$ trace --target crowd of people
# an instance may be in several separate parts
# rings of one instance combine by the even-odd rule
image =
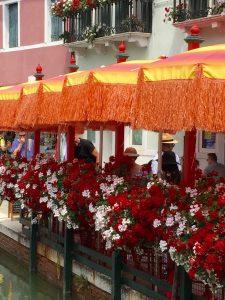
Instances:
[[[182,167],[180,157],[174,152],[174,148],[178,141],[174,139],[172,135],[164,133],[162,137],[162,147],[161,176],[169,182],[179,184],[181,180],[181,175]],[[0,155],[8,154],[14,157],[26,157],[28,160],[32,158],[34,154],[34,142],[32,138],[30,138],[26,132],[20,132],[16,134],[15,132],[0,132]],[[74,159],[83,160],[88,163],[95,163],[98,167],[100,159],[99,153],[94,145],[91,141],[82,138],[78,135],[75,135],[74,146]],[[139,156],[136,149],[132,147],[127,147],[124,152],[124,156],[129,160],[129,169],[127,169],[127,175],[132,177],[139,176],[143,173],[143,167],[136,162]],[[217,176],[225,178],[225,165],[218,163],[216,153],[208,153],[207,158],[207,167],[202,171],[206,175],[210,175],[214,174]],[[153,158],[147,165],[153,177],[157,177],[159,172],[158,167],[158,153]],[[196,169],[200,169],[198,161],[196,159]]]

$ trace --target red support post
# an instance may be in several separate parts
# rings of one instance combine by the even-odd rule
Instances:
[[[197,132],[195,128],[194,127],[191,131],[187,131],[185,132],[184,143],[184,151],[183,172],[183,178],[184,184],[191,186],[193,186],[195,181],[195,162],[196,142],[196,138]],[[198,27],[199,26],[194,25],[190,30],[190,35],[186,37],[185,41],[188,43],[188,51],[196,49],[200,47],[200,42],[201,44],[204,40],[199,36],[200,31]]]
[[[74,158],[75,142],[74,144],[75,136],[75,130],[74,126],[68,126],[67,131],[67,160],[71,162]],[[76,65],[76,63],[75,53],[71,52],[70,62],[69,69],[70,73],[75,72],[80,68]]]
[[[34,156],[35,156],[40,153],[40,130],[36,130],[34,133]],[[40,64],[38,64],[38,66],[36,68],[36,74],[35,72],[34,76],[36,79],[36,81],[39,81],[43,79],[44,75],[42,72],[42,68]]]
[[[116,129],[115,134],[115,157],[118,158],[122,157],[124,152],[124,131],[125,127],[123,123],[119,123]],[[126,61],[129,56],[126,52],[126,47],[123,41],[122,40],[118,47],[119,51],[116,57],[117,57],[117,63],[119,63],[126,62]]]

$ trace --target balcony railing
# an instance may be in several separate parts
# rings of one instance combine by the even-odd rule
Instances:
[[[212,14],[216,14],[215,7],[215,0],[174,0],[173,11],[173,15],[172,15],[174,23],[175,22],[182,22],[182,21],[194,19],[206,17]]]
[[[65,21],[64,32],[64,39],[67,43],[85,40],[87,36],[87,31],[89,31],[89,36],[92,31],[95,35],[95,38],[99,37],[108,36],[115,34],[129,32],[136,32],[151,33],[152,27],[152,0],[135,0],[131,1],[127,0],[119,0],[112,4],[106,4],[103,6],[88,10],[82,13],[77,13],[74,17],[69,18]]]

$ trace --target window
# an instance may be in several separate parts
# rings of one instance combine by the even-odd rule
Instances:
[[[92,141],[90,142],[95,143],[96,142],[96,138],[95,131],[89,130],[87,130],[87,140]]]
[[[18,47],[18,3],[11,3],[13,4],[8,4],[6,7],[6,16],[8,15],[8,18],[5,19],[7,20],[8,19],[8,40],[7,38],[6,44],[9,48]]]
[[[57,41],[61,39],[60,37],[62,34],[63,24],[62,20],[58,17],[51,14],[51,41]],[[51,0],[51,3],[54,3],[55,1],[56,0]]]
[[[132,145],[141,145],[143,144],[142,131],[143,130],[133,130],[132,133]]]

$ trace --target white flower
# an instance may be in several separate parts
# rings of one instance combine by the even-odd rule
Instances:
[[[96,210],[91,202],[89,205],[89,210],[91,213],[95,213],[96,211]]]
[[[127,229],[127,225],[119,225],[118,228],[119,231],[122,232],[126,231]]]
[[[191,198],[193,198],[197,196],[198,194],[197,189],[192,189],[189,187],[186,188],[186,193],[190,195]]]
[[[41,203],[47,203],[48,201],[48,197],[44,196],[46,197],[41,197],[39,201]]]
[[[107,240],[106,242],[105,249],[108,250],[112,248],[112,244],[110,240]]]
[[[152,182],[148,182],[147,187],[147,189],[149,189],[156,183]]]
[[[178,212],[177,212],[174,217],[176,222],[179,222],[181,219],[181,214]]]
[[[90,192],[90,190],[85,190],[82,192],[82,196],[86,198],[90,198],[91,197]]]
[[[155,219],[153,223],[153,227],[156,228],[160,226],[161,226],[161,221],[157,219]]]
[[[103,239],[109,239],[111,236],[113,232],[113,228],[111,227],[107,230],[106,230],[102,233]]]
[[[44,175],[41,171],[38,176],[39,176],[39,178],[43,177]]]
[[[51,174],[51,170],[48,170],[47,172],[47,176],[50,176]]]
[[[190,212],[191,216],[194,216],[196,213],[197,212],[200,210],[200,206],[197,204],[193,204],[195,205],[191,205],[190,208]]]
[[[166,222],[166,226],[169,227],[173,226],[174,224],[174,217],[173,216],[169,216],[168,218],[167,216]]]
[[[177,210],[178,208],[178,206],[171,204],[170,209],[170,211]]]
[[[163,240],[161,240],[159,245],[162,252],[166,251],[167,249],[167,242]]]
[[[115,240],[116,240],[120,239],[120,235],[118,234],[114,234],[112,237],[113,242]]]
[[[173,257],[174,253],[176,252],[176,248],[171,246],[170,245],[169,252],[171,257]]]

